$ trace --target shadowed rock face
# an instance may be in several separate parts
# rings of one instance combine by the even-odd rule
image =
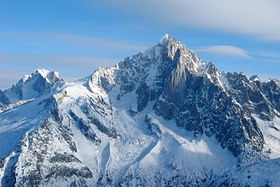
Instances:
[[[215,136],[217,140],[221,143],[222,147],[226,147],[237,157],[241,152],[245,150],[245,144],[251,145],[253,150],[260,152],[262,149],[264,141],[261,133],[256,124],[255,120],[251,117],[250,113],[246,113],[240,106],[234,103],[232,98],[228,96],[221,88],[214,84],[204,77],[196,77],[190,74],[187,74],[184,82],[177,88],[173,90],[171,86],[167,87],[162,95],[162,98],[155,103],[154,107],[157,114],[163,116],[166,120],[175,119],[177,125],[184,128],[189,131],[193,131],[197,135]]]
[[[120,63],[118,73],[117,79],[122,88],[123,94],[135,91],[137,95],[137,107],[138,111],[143,111],[149,102],[155,102],[153,107],[156,114],[163,117],[167,120],[175,120],[178,126],[182,127],[189,131],[193,131],[196,136],[200,136],[204,134],[208,136],[214,136],[220,143],[222,147],[227,148],[236,156],[238,156],[245,151],[248,145],[251,151],[258,153],[262,151],[264,140],[261,132],[251,114],[254,113],[259,115],[262,119],[271,120],[275,115],[272,108],[265,95],[259,88],[255,82],[249,81],[245,75],[236,73],[231,73],[225,74],[221,72],[212,64],[203,63],[196,55],[175,39],[171,37],[162,41],[150,50],[149,56],[144,54],[139,54]],[[228,85],[226,89],[221,81],[222,78],[226,80]]]
[[[271,81],[264,83],[259,82],[261,81],[256,81],[256,83],[259,87],[260,91],[261,89],[262,91],[266,97],[270,102],[273,108],[274,107],[279,113],[280,111],[280,82],[276,80],[269,80]]]
[[[249,81],[245,75],[236,73],[227,73],[226,76],[230,86],[228,92],[236,101],[242,105],[244,110],[249,113],[253,113],[258,114],[261,119],[266,120],[272,120],[275,116],[275,109],[277,110],[277,103],[275,99],[278,99],[280,94],[272,88],[270,86],[272,81],[265,83],[260,82],[259,80]],[[277,83],[274,88],[277,90]],[[279,90],[279,85],[278,88]]]
[[[0,90],[0,107],[4,106],[5,105],[10,104],[10,102],[6,95]]]

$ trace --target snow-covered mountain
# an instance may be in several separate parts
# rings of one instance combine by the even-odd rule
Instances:
[[[38,70],[22,79],[11,88],[0,92],[0,150],[0,176],[1,186],[181,186],[266,186],[280,186],[280,82],[276,80],[262,82],[255,76],[248,79],[243,73],[225,73],[220,71],[211,63],[204,62],[182,44],[170,35],[165,35],[157,44],[146,51],[125,59],[115,66],[96,70],[91,76],[74,82],[66,82],[59,77],[58,73],[45,70]]]
[[[57,72],[48,72],[50,71],[44,69],[40,69],[35,71],[29,75],[26,75],[21,79],[14,85],[11,88],[4,91],[5,96],[8,98],[11,103],[14,103],[18,101],[36,98],[43,95],[49,94],[53,91],[62,86],[64,83],[63,78],[62,80]]]

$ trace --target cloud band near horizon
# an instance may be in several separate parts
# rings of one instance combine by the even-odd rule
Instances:
[[[116,1],[110,0],[99,2],[100,5],[110,7],[116,10],[127,12],[129,14],[133,13],[145,18],[150,18],[146,21],[152,20],[165,25],[175,25],[185,27],[223,31],[251,36],[261,40],[276,41],[280,41],[280,1],[276,0],[236,0],[232,1],[228,0],[180,0],[122,0]]]

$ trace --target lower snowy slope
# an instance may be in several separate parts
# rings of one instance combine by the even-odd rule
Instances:
[[[88,184],[121,185],[127,183],[156,186],[160,184],[183,184],[187,182],[191,184],[199,184],[204,180],[210,178],[219,173],[236,165],[236,158],[227,150],[222,148],[215,139],[204,136],[196,138],[189,132],[177,127],[174,121],[167,121],[153,114],[152,104],[140,113],[134,113],[130,110],[136,105],[135,94],[130,94],[119,100],[112,100],[110,106],[105,105],[109,96],[99,91],[95,92],[90,91],[84,82],[76,82],[65,87],[62,94],[53,95],[52,99],[31,102],[11,110],[1,113],[1,157],[7,158],[3,160],[4,165],[1,169],[2,186],[10,184],[13,172],[17,186],[28,186],[37,184],[48,185]],[[51,117],[47,117],[46,112],[56,105],[40,107],[44,103],[54,102],[54,99],[57,103],[58,111]],[[12,113],[16,123],[9,120]],[[21,145],[20,137],[24,137]],[[5,122],[10,125],[3,125]],[[9,131],[9,135],[4,134]]]

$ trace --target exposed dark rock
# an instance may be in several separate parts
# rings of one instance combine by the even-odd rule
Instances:
[[[5,159],[4,158],[0,158],[0,169],[3,168],[5,163]]]
[[[137,97],[137,107],[138,111],[142,111],[147,105],[149,101],[150,96],[149,95],[149,89],[144,81],[137,89],[136,91]]]
[[[16,165],[18,160],[19,154],[17,153],[15,153],[15,155],[10,157],[8,161],[7,165],[5,169],[3,177],[1,181],[1,186],[4,187],[14,187],[16,182],[16,171],[15,173]]]
[[[92,117],[88,117],[88,118],[90,121],[90,123],[94,124],[98,129],[99,130],[108,136],[113,138],[117,138],[119,136],[114,128],[110,128],[110,129],[105,126],[97,119]]]
[[[58,178],[68,178],[74,176],[84,178],[89,178],[93,177],[93,175],[91,171],[86,167],[84,167],[80,169],[74,168],[63,166],[58,165],[51,168],[49,174],[45,177],[48,179],[53,178],[51,177]]]
[[[7,96],[0,90],[0,107],[2,107],[2,106],[10,104],[10,102]]]
[[[51,159],[50,157],[50,162],[53,163],[69,163],[76,162],[81,163],[81,162],[78,158],[73,155],[70,155],[66,153],[55,153],[53,157]]]
[[[86,137],[91,141],[97,145],[98,145],[102,142],[101,141],[96,135],[93,130],[89,125],[88,123],[83,120],[83,119],[78,117],[74,112],[70,110],[69,113],[69,114],[76,122],[76,124],[78,128],[85,136]]]

